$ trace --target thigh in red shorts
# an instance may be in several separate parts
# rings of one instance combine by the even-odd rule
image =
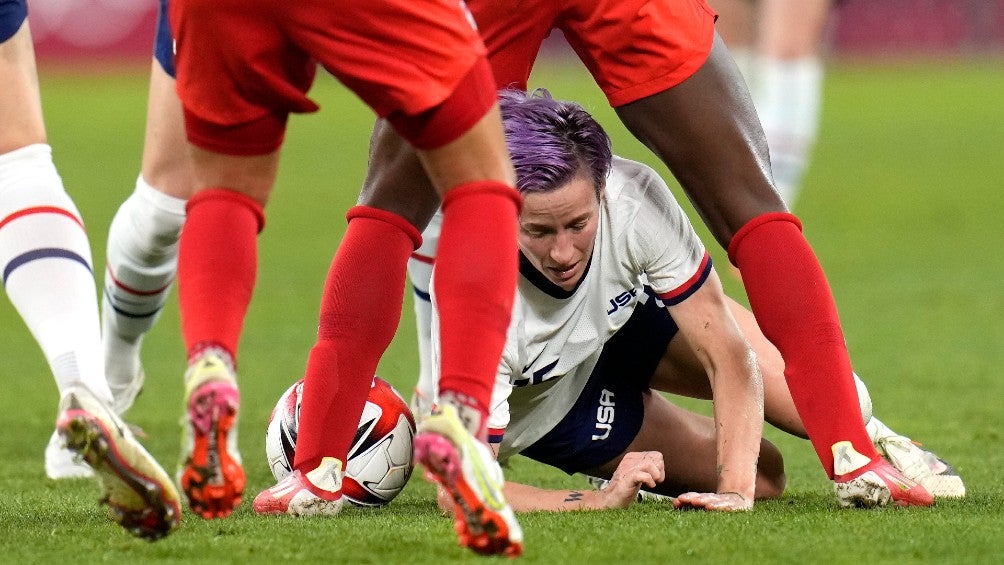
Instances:
[[[714,14],[704,0],[469,0],[469,5],[487,47],[498,85],[525,88],[534,62],[542,42],[554,28],[560,30],[594,77],[612,105],[620,106],[672,87],[689,77],[704,63],[710,51],[714,35]]]
[[[480,39],[457,0],[392,0],[380,2],[348,0],[171,0],[170,15],[177,42],[176,62],[179,94],[185,107],[189,138],[199,146],[229,154],[261,154],[276,150],[281,143],[288,113],[317,111],[318,106],[307,96],[318,62],[352,90],[382,117],[394,112],[416,114],[442,103],[485,52]]]

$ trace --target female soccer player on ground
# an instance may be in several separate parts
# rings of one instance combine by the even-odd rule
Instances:
[[[153,540],[165,536],[178,526],[181,514],[178,495],[170,478],[111,409],[112,395],[106,380],[100,349],[100,333],[89,242],[80,214],[65,189],[55,167],[47,141],[26,1],[4,0],[0,2],[0,226],[0,266],[7,295],[40,346],[48,362],[60,394],[59,413],[51,445],[55,448],[65,447],[99,476],[103,504],[107,505],[110,517],[134,535]]]
[[[454,497],[460,543],[480,553],[521,554],[522,533],[501,493],[501,471],[483,442],[492,381],[504,341],[518,274],[514,249],[519,202],[483,45],[462,4],[449,0],[398,1],[379,3],[350,0],[291,3],[280,0],[224,2],[173,0],[168,9],[176,41],[177,86],[192,152],[197,192],[190,198],[180,240],[178,273],[183,335],[190,360],[186,378],[190,418],[197,421],[191,460],[180,480],[193,507],[209,517],[229,514],[241,498],[245,478],[237,460],[215,462],[214,447],[230,440],[239,407],[235,375],[237,345],[255,280],[257,235],[264,226],[264,207],[274,183],[288,114],[319,109],[307,96],[318,64],[346,84],[414,147],[435,190],[421,198],[444,199],[438,285],[444,331],[441,409],[424,422],[415,439],[416,455]],[[318,336],[307,363],[295,468],[290,477],[255,497],[254,510],[262,514],[336,514],[340,509],[343,465],[378,362],[392,338],[400,318],[407,259],[421,241],[419,231],[401,216],[366,205],[350,209],[348,228],[330,269],[322,300]]]
[[[517,511],[615,507],[629,505],[640,488],[676,497],[676,505],[719,510],[750,509],[755,498],[780,497],[785,481],[781,453],[760,436],[759,415],[786,432],[805,437],[805,431],[784,380],[784,360],[760,331],[752,314],[725,296],[703,245],[663,181],[648,166],[611,156],[609,140],[602,128],[577,104],[553,100],[545,93],[503,92],[500,100],[508,142],[524,203],[519,219],[520,275],[516,305],[497,380],[489,423],[490,437],[501,458],[517,453],[564,470],[613,479],[603,492],[571,493],[507,484],[507,498]],[[871,402],[863,383],[858,382],[869,432],[877,445],[905,474],[943,496],[963,496],[962,480],[943,462],[871,417]],[[874,506],[889,503],[888,494],[861,481],[837,486],[848,505]],[[714,419],[688,412],[668,402],[659,391],[714,400]],[[839,452],[851,464],[862,456],[847,444]]]
[[[851,365],[832,294],[820,265],[801,231],[801,222],[791,214],[774,189],[765,139],[743,80],[725,46],[714,30],[714,14],[703,0],[537,0],[516,2],[473,2],[469,5],[487,46],[498,86],[524,88],[543,39],[555,29],[560,30],[597,81],[626,127],[669,167],[713,234],[738,268],[760,328],[784,355],[786,381],[805,428],[827,475],[839,485],[867,481],[902,504],[929,504],[931,496],[922,489],[903,490],[896,485],[900,474],[877,453],[862,422]],[[422,194],[412,188],[422,177],[416,160],[407,156],[409,149],[388,127],[378,124],[372,146],[370,174],[360,202],[402,213],[382,194]],[[863,456],[852,466],[835,467],[835,458],[848,444]],[[409,207],[427,214],[409,219],[416,225],[425,225],[436,210],[435,201]],[[837,488],[838,499],[846,489]]]

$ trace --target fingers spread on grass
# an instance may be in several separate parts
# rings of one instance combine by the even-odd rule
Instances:
[[[752,500],[748,500],[740,494],[732,492],[722,493],[705,493],[689,492],[679,495],[674,501],[674,507],[678,509],[694,509],[710,511],[743,511],[752,509],[753,505]]]

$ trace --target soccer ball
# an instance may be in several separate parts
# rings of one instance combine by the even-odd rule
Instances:
[[[371,507],[385,505],[398,495],[410,478],[413,468],[413,441],[416,428],[414,417],[404,399],[394,387],[375,375],[349,454],[342,489],[345,499],[358,506]],[[280,397],[269,419],[265,441],[267,460],[275,479],[279,482],[292,472],[300,412],[302,390],[304,381],[300,379],[288,388]]]

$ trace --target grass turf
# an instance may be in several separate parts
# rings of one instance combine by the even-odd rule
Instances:
[[[821,135],[798,210],[834,289],[855,367],[869,385],[878,415],[893,428],[922,441],[957,467],[968,485],[970,497],[920,510],[839,511],[809,444],[768,429],[768,435],[785,453],[790,486],[782,500],[758,503],[753,512],[733,515],[675,512],[659,504],[642,504],[621,512],[522,515],[527,561],[596,563],[616,561],[781,562],[1000,562],[1004,557],[1004,407],[1004,385],[998,373],[1004,362],[1004,253],[1004,199],[1000,191],[1004,176],[1004,111],[997,93],[1004,91],[1004,73],[999,61],[834,62],[827,76]],[[243,400],[240,442],[248,473],[247,500],[230,519],[208,522],[186,511],[180,531],[154,545],[130,537],[103,517],[91,481],[52,482],[45,478],[41,456],[55,417],[56,390],[40,351],[8,302],[0,307],[4,392],[0,401],[0,542],[6,562],[264,562],[340,560],[363,563],[473,561],[478,558],[456,547],[451,524],[436,512],[430,487],[416,475],[401,496],[385,509],[348,511],[335,519],[259,518],[250,511],[249,499],[272,482],[263,454],[264,423],[278,395],[301,374],[313,339],[322,280],[364,173],[370,112],[331,80],[320,79],[314,94],[323,107],[320,115],[292,118],[280,177],[260,240],[260,276],[241,345],[240,368]],[[146,72],[126,70],[100,77],[42,70],[43,99],[57,166],[87,222],[100,280],[107,227],[118,204],[130,193],[139,167],[146,92]],[[148,384],[129,417],[148,432],[147,447],[171,471],[177,455],[184,360],[174,299],[143,349]],[[665,168],[625,132],[581,67],[542,63],[531,84],[583,102],[609,128],[617,153]],[[407,395],[417,370],[410,301],[395,340],[381,364],[379,373]],[[558,488],[586,488],[584,481],[517,457],[506,478]],[[718,265],[725,265],[724,253],[706,237]],[[727,279],[732,296],[740,296],[740,286]],[[685,402],[698,411],[708,406]]]

